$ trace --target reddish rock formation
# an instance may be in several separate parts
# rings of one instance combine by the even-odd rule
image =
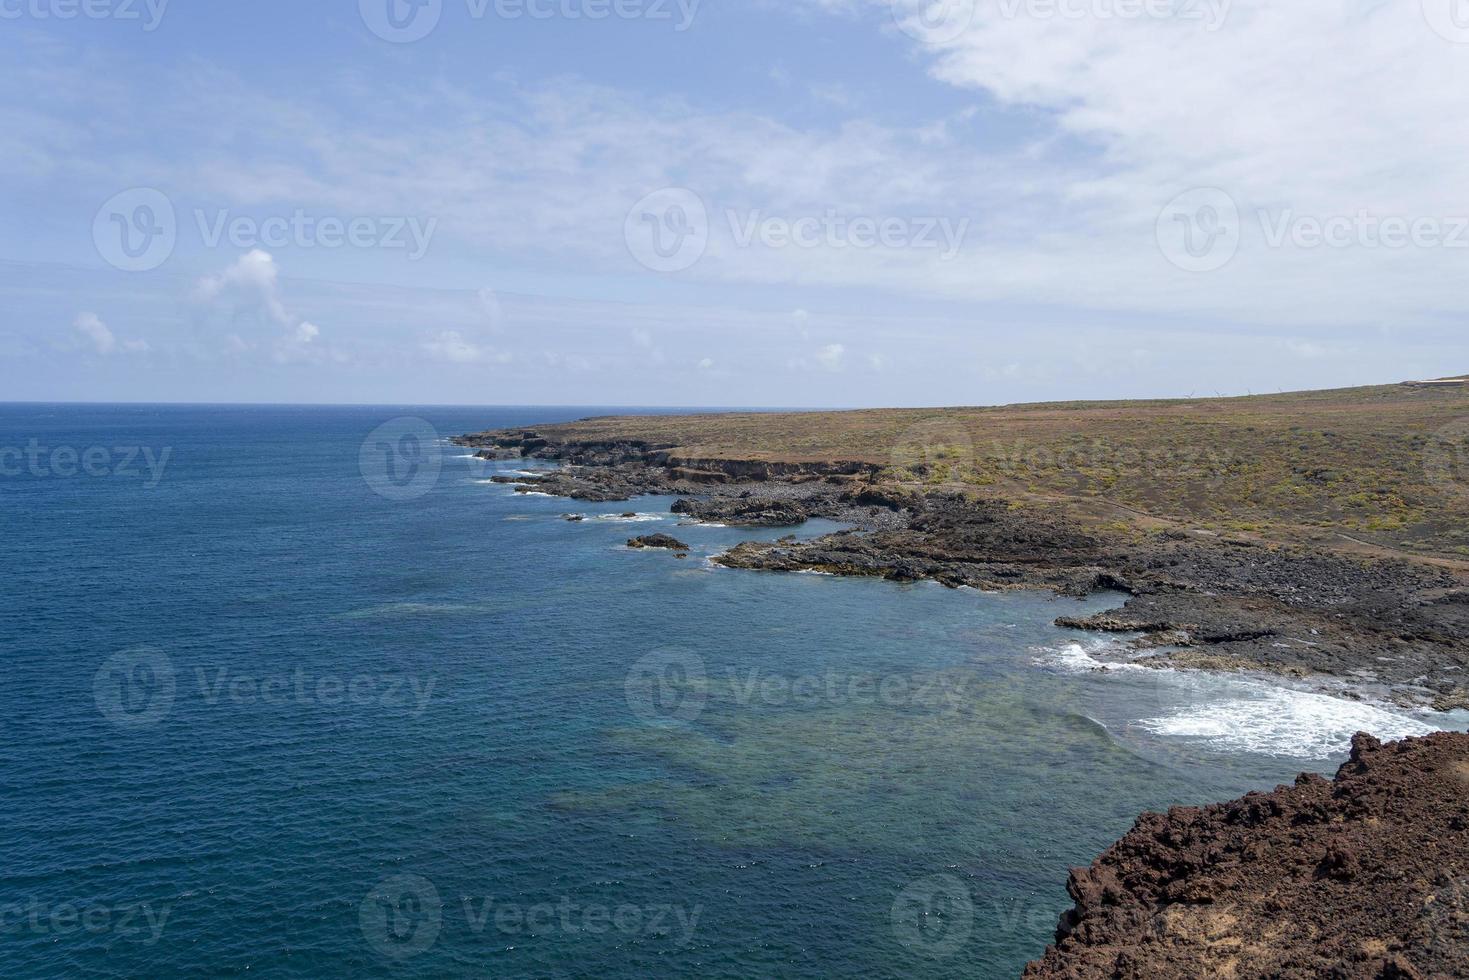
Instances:
[[[1067,887],[1077,906],[1061,918],[1056,945],[1025,969],[1026,978],[1290,978],[1382,978],[1469,978],[1469,735],[1448,733],[1383,745],[1366,734],[1354,738],[1352,754],[1332,782],[1315,775],[1301,775],[1295,785],[1204,808],[1174,808],[1166,815],[1149,813],[1089,868],[1073,870]]]

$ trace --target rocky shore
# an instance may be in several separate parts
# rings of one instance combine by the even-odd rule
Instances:
[[[1056,621],[1067,628],[1116,632],[1135,648],[1140,664],[1275,674],[1317,682],[1338,696],[1389,697],[1407,707],[1469,708],[1469,583],[1453,565],[1228,534],[1152,518],[1134,522],[1078,521],[1065,509],[1012,495],[892,482],[882,470],[843,463],[774,464],[758,461],[681,458],[669,449],[638,442],[587,442],[518,430],[463,437],[488,458],[534,457],[564,464],[548,474],[505,478],[521,488],[586,500],[620,500],[651,493],[679,496],[671,510],[689,519],[733,526],[794,527],[814,517],[844,522],[849,529],[818,538],[743,542],[713,560],[736,569],[822,572],[991,590],[1042,589],[1078,596],[1107,591],[1120,594],[1119,608],[1099,615]],[[1148,814],[1089,868],[1073,870],[1067,887],[1076,907],[1061,918],[1053,945],[1024,971],[1031,980],[1167,980],[1215,975],[1240,978],[1428,980],[1469,976],[1469,735],[1446,733],[1385,746],[1361,734],[1334,781],[1303,774],[1294,785],[1219,805]]]
[[[619,501],[650,493],[678,495],[673,511],[692,519],[734,526],[785,527],[820,516],[847,524],[852,529],[807,541],[744,542],[714,560],[729,567],[781,571],[819,571],[995,590],[1046,589],[1074,596],[1112,590],[1126,596],[1119,609],[1095,617],[1057,620],[1063,626],[1124,634],[1150,665],[1269,673],[1330,681],[1333,693],[1348,696],[1387,696],[1406,707],[1469,708],[1469,587],[1459,573],[1430,563],[1297,547],[1177,527],[1084,527],[1054,509],[973,492],[957,493],[884,482],[879,469],[868,464],[681,458],[666,447],[631,441],[607,443],[555,439],[533,429],[486,432],[457,440],[488,459],[531,458],[560,461],[564,466],[544,474],[497,477],[522,489],[587,501]]]
[[[1067,887],[1076,907],[1062,917],[1054,944],[1023,973],[1030,980],[1167,980],[1210,976],[1299,980],[1332,977],[1347,980],[1445,980],[1469,976],[1469,735],[1446,733],[1384,745],[1364,734],[1354,738],[1352,753],[1333,781],[1305,773],[1292,785],[1223,804],[1144,814],[1129,833],[1087,868],[1073,870]]]
[[[662,533],[635,537],[628,540],[627,547],[637,550],[648,549],[673,551],[681,558],[686,557],[690,549],[688,545],[669,535]]]

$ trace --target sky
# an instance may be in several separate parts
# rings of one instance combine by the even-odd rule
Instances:
[[[1055,399],[1245,394],[1435,377],[1469,371],[1469,0],[397,0],[0,0],[0,400],[808,407],[992,404]]]

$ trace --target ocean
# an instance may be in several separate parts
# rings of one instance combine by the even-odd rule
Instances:
[[[788,532],[681,525],[664,497],[601,505],[517,493],[490,478],[534,464],[481,462],[443,440],[464,432],[605,413],[595,408],[242,407],[0,405],[0,498],[4,519],[0,795],[0,971],[6,978],[97,977],[1008,977],[1042,952],[1064,908],[1067,867],[1088,863],[1148,809],[1223,800],[1338,765],[1359,727],[1388,738],[1458,724],[1267,682],[1139,669],[1108,639],[1057,629],[1053,619],[1117,605],[1117,595],[1079,599],[720,569],[707,559],[738,541]],[[625,548],[628,537],[661,530],[690,543],[690,557]],[[814,521],[801,536],[837,529]]]

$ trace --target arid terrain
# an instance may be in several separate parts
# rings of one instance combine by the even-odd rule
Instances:
[[[594,418],[567,424],[465,436],[461,441],[490,457],[540,457],[568,464],[550,475],[502,477],[525,488],[585,500],[624,500],[647,492],[684,495],[673,509],[687,517],[733,525],[794,526],[815,515],[849,522],[855,530],[810,541],[742,544],[717,559],[732,567],[921,579],[988,589],[1046,588],[1077,595],[1111,589],[1127,595],[1120,610],[1064,625],[1124,634],[1157,665],[1264,672],[1319,680],[1346,696],[1387,696],[1404,705],[1469,708],[1469,388],[1391,386],[1228,399],[1027,405],[997,408]]]
[[[1335,546],[1357,540],[1391,549],[1469,559],[1469,386],[1421,387],[1383,386],[1248,397],[1155,401],[1055,403],[985,408],[876,410],[847,412],[608,417],[537,429],[540,435],[560,446],[640,444],[697,479],[704,470],[737,474],[731,463],[767,464],[771,475],[799,465],[849,463],[851,471],[913,486],[960,489],[1010,501],[1033,501],[1060,507],[1082,520],[1145,529],[1182,523],[1194,528]]]

